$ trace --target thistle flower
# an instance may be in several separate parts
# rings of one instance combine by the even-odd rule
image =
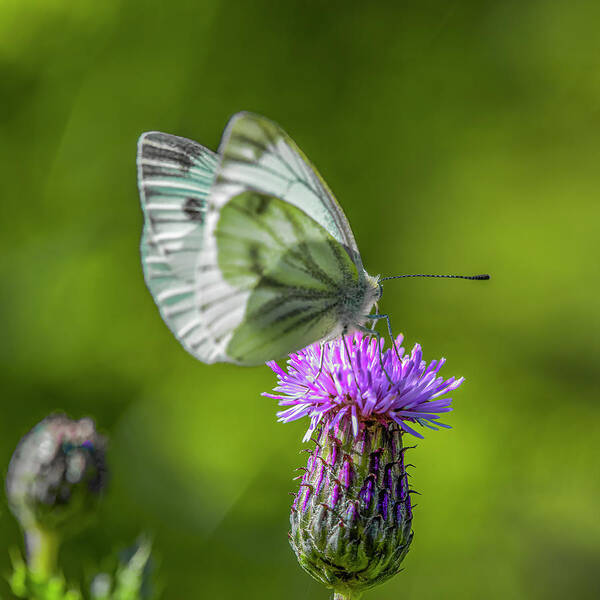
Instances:
[[[28,560],[32,569],[48,575],[52,571],[58,547],[58,539],[64,533],[78,529],[92,512],[106,481],[105,454],[106,440],[96,432],[92,419],[72,420],[63,415],[51,415],[43,420],[21,439],[11,460],[6,481],[6,490],[10,508],[24,530],[27,544]]]
[[[366,423],[395,424],[402,430],[420,438],[424,437],[408,424],[415,423],[435,429],[448,426],[439,422],[440,414],[451,411],[451,399],[442,397],[460,386],[465,378],[445,380],[437,375],[446,360],[432,361],[428,367],[422,359],[421,347],[417,343],[409,356],[404,356],[403,335],[396,337],[396,351],[389,349],[380,357],[380,342],[375,338],[358,333],[346,337],[348,355],[342,339],[322,345],[314,344],[290,356],[287,373],[274,361],[267,363],[278,376],[279,382],[274,394],[262,394],[279,401],[280,406],[290,406],[277,414],[281,422],[288,422],[307,416],[312,420],[303,440],[307,442],[320,424],[326,429],[331,429],[344,420],[351,421],[353,434],[356,438]]]
[[[422,435],[413,428],[417,424],[435,429],[448,426],[439,422],[440,415],[451,410],[451,399],[445,395],[461,385],[463,379],[445,379],[437,375],[445,360],[434,361],[428,366],[423,360],[420,346],[416,344],[410,355],[405,355],[400,335],[396,340],[396,348],[384,351],[378,340],[360,333],[323,344],[315,344],[289,356],[287,373],[275,362],[268,363],[279,379],[273,394],[263,394],[277,400],[285,409],[278,413],[279,421],[288,422],[307,416],[311,421],[304,440],[312,439],[316,446],[311,452],[292,506],[290,542],[301,566],[316,579],[335,591],[335,598],[358,598],[363,591],[388,579],[398,572],[412,540],[412,507],[404,457],[403,434]]]

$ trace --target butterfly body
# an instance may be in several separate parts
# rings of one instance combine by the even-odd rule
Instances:
[[[313,166],[282,129],[265,118],[241,112],[230,120],[217,154],[189,140],[156,132],[143,134],[138,145],[138,179],[145,219],[142,243],[142,259],[146,282],[167,325],[187,350],[205,363],[222,361],[245,365],[259,364],[300,349],[316,341],[331,339],[362,327],[382,291],[377,279],[366,274],[351,229],[341,208]]]

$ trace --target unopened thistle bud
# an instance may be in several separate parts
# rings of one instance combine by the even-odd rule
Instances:
[[[363,591],[388,579],[398,572],[412,540],[412,517],[411,496],[404,457],[403,435],[407,433],[422,437],[411,425],[415,424],[434,428],[447,426],[439,422],[439,414],[450,411],[451,399],[444,396],[462,384],[462,379],[444,379],[437,375],[445,360],[433,361],[429,366],[423,361],[420,347],[416,345],[409,357],[404,355],[401,335],[396,341],[396,349],[389,349],[383,354],[378,340],[357,333],[321,346],[316,344],[290,356],[287,373],[274,362],[268,363],[278,376],[279,381],[274,394],[265,394],[287,407],[277,415],[284,423],[307,415],[312,420],[305,439],[312,439],[316,445],[311,452],[292,506],[290,542],[301,566],[316,579],[334,590],[337,598],[358,598]]]
[[[93,512],[106,480],[105,455],[106,441],[96,432],[93,420],[85,418],[75,422],[63,415],[53,415],[44,419],[22,438],[11,459],[6,482],[6,490],[10,508],[24,530],[28,548],[29,562],[42,573],[52,569],[50,557],[55,555],[59,537],[65,533],[79,529]]]
[[[397,573],[412,539],[411,525],[412,521],[410,492],[404,462],[401,432],[397,426],[385,427],[374,423],[361,429],[356,439],[348,427],[320,431],[292,507],[290,541],[301,566],[316,579],[339,592],[349,596],[386,580]]]

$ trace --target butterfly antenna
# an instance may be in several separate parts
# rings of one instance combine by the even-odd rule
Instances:
[[[473,280],[490,280],[490,274],[482,274],[469,276],[463,275],[450,275],[428,274],[407,274],[405,275],[401,275],[384,277],[379,279],[380,282],[393,279],[412,277],[442,278],[453,278]]]

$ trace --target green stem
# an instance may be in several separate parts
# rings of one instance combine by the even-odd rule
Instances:
[[[25,537],[27,552],[27,560],[28,566],[31,572],[44,578],[48,578],[55,573],[57,565],[58,551],[60,542],[59,537],[55,532],[34,528],[30,528],[25,533]]]
[[[346,591],[344,592],[335,592],[331,600],[359,600],[363,594],[359,592],[353,592]]]

